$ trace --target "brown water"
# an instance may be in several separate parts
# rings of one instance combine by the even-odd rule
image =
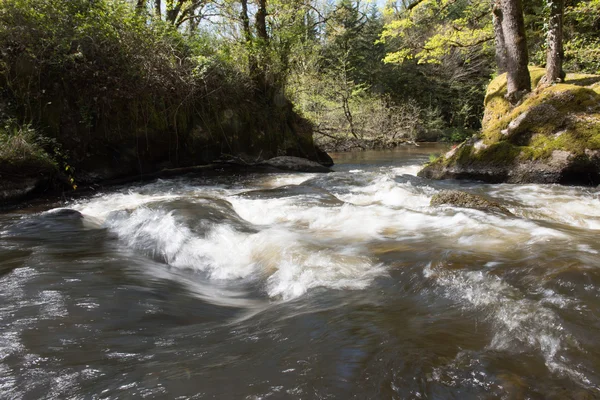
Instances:
[[[600,399],[600,202],[598,189],[544,185],[489,185],[461,182],[432,182],[415,177],[419,165],[440,148],[423,146],[391,151],[336,155],[336,172],[329,174],[253,174],[207,178],[190,176],[120,188],[66,204],[63,209],[17,211],[0,216],[0,399],[106,398],[333,399],[523,399]],[[451,207],[430,208],[430,196],[448,187],[493,197],[516,214],[510,217]]]

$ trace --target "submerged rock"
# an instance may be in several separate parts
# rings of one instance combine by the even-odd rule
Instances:
[[[58,225],[63,224],[71,225],[78,228],[87,229],[102,229],[103,225],[99,219],[88,215],[83,214],[77,210],[65,208],[56,209],[43,213],[40,217],[41,220],[50,221]]]
[[[477,195],[455,190],[443,190],[433,196],[430,202],[430,206],[435,206],[448,205],[465,208],[469,208],[487,211],[498,212],[507,215],[513,215],[510,211],[498,203]]]
[[[596,185],[600,183],[600,76],[568,74],[564,83],[549,86],[541,85],[525,98],[522,104],[512,107],[504,96],[506,92],[506,75],[499,76],[489,86],[485,101],[486,108],[481,133],[426,166],[418,175],[430,179],[472,179],[495,183],[551,183]],[[530,68],[534,86],[544,76],[544,70],[540,68]]]
[[[272,158],[261,163],[260,165],[267,166],[283,170],[301,172],[331,172],[331,169],[317,162],[309,160],[304,158],[289,156],[281,156],[279,157]]]
[[[271,199],[288,198],[297,196],[304,197],[301,201],[305,204],[312,203],[318,206],[339,206],[345,203],[323,188],[304,185],[287,185],[275,188],[267,189],[253,190],[241,193],[236,196],[248,199]]]

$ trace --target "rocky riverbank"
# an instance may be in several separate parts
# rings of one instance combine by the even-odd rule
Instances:
[[[96,179],[85,182],[75,190],[69,187],[69,180],[65,175],[55,172],[41,172],[28,176],[0,176],[0,208],[4,206],[13,206],[21,201],[33,199],[42,196],[56,197],[67,193],[71,195],[84,195],[104,187],[135,182],[140,182],[188,174],[213,176],[224,173],[239,172],[271,172],[275,170],[298,172],[319,172],[324,173],[331,172],[332,160],[324,152],[319,159],[319,162],[300,157],[288,156],[275,157],[270,159],[248,161],[240,157],[221,159],[211,163],[193,166],[176,168],[165,168],[135,175],[123,175],[112,178],[95,175]]]
[[[545,70],[531,67],[530,72],[535,89],[521,103],[514,107],[505,99],[506,89],[506,75],[502,75],[493,80],[488,88],[485,103],[486,108],[481,132],[428,165],[419,172],[419,176],[434,179],[472,179],[495,183],[552,183],[594,185],[600,184],[600,75],[567,74],[564,83],[546,85],[540,82]]]

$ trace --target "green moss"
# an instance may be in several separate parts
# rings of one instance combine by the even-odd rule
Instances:
[[[584,155],[586,150],[596,150],[600,149],[600,123],[587,121],[577,121],[565,131],[552,135],[540,134],[533,136],[529,146],[524,147],[523,154],[525,159],[537,160],[549,158],[555,150],[566,151],[576,156]]]
[[[440,155],[434,154],[430,154],[429,157],[429,163],[427,164],[431,164],[435,162],[439,159],[440,159]]]
[[[564,83],[538,88],[528,95],[518,107],[512,108],[510,104],[504,97],[506,93],[506,73],[491,81],[485,100],[486,109],[483,124],[483,136],[488,144],[500,140],[501,136],[500,132],[505,129],[511,121],[530,108],[543,104],[553,105],[563,115],[584,110],[599,111],[600,99],[600,76],[579,74],[568,74]],[[543,68],[530,67],[532,87],[537,87],[545,72]],[[584,84],[594,85],[589,88]]]
[[[491,81],[486,92],[484,104],[487,108],[489,102],[494,99],[501,99],[510,107],[509,103],[504,98],[507,93],[507,73],[500,75]],[[545,69],[538,67],[529,67],[530,75],[531,79],[532,87],[536,87],[539,83],[545,73]]]
[[[525,97],[521,104],[513,108],[504,98],[506,91],[506,75],[500,76],[491,82],[486,98],[486,107],[482,131],[478,138],[486,145],[477,150],[473,145],[464,145],[440,165],[435,165],[439,170],[432,176],[473,176],[478,179],[487,177],[494,181],[503,181],[507,179],[524,180],[537,179],[526,175],[507,178],[509,171],[520,163],[526,161],[541,161],[550,158],[555,151],[564,151],[569,153],[569,160],[580,160],[584,163],[589,163],[589,150],[600,150],[600,76],[593,75],[571,74],[567,75],[566,82],[550,85],[539,84],[545,70],[538,68],[531,68],[532,82],[537,88]],[[547,177],[541,177],[542,181],[546,182]],[[506,130],[513,121],[510,129]]]
[[[600,149],[600,121],[581,121],[575,125],[574,129],[582,136],[586,138],[586,143],[585,148],[592,150],[596,150]]]
[[[558,114],[549,115],[540,122],[523,126],[516,139],[510,138],[526,146],[522,148],[523,158],[536,160],[550,157],[554,150],[564,150],[576,154],[581,154],[587,149],[598,149],[600,142],[600,76],[579,74],[568,74],[565,83],[539,87],[526,97],[522,104],[514,108],[504,99],[506,76],[502,75],[491,82],[486,101],[486,111],[482,134],[485,143],[490,147],[507,139],[502,133],[512,121],[527,111],[542,105],[552,105]],[[532,81],[534,85],[540,80],[544,73],[543,69],[531,67]]]
[[[458,148],[454,156],[450,159],[450,163],[455,163],[461,165],[468,164],[471,160],[472,158],[473,148],[471,145],[467,145],[466,144]]]
[[[556,108],[558,112],[566,116],[567,114],[583,111],[597,111],[600,104],[600,95],[591,89],[568,84],[558,84],[546,88],[540,91],[532,93],[522,104],[514,108],[507,113],[501,114],[505,109],[498,112],[499,118],[489,121],[483,132],[483,136],[492,142],[499,139],[498,133],[507,128],[510,122],[526,111],[534,107],[544,104],[551,105]]]
[[[478,151],[471,145],[464,145],[451,157],[447,159],[441,158],[432,163],[429,163],[428,166],[435,166],[439,164],[445,167],[454,165],[463,166],[489,167],[506,165],[511,163],[521,156],[523,147],[514,145],[506,141],[502,141],[493,144],[488,147]]]
[[[516,146],[506,141],[500,141],[474,154],[474,158],[477,162],[492,165],[503,165],[512,163],[520,154],[522,150],[521,146]]]
[[[542,135],[538,135],[533,138],[530,145],[524,148],[523,153],[523,158],[530,160],[537,160],[549,158],[555,150],[560,150],[564,148],[565,140],[569,135],[565,133],[555,138]]]

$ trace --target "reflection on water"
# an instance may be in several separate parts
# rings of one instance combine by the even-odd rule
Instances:
[[[596,350],[600,329],[600,265],[599,256],[600,202],[598,189],[544,185],[489,185],[472,182],[431,182],[415,177],[420,165],[444,148],[424,145],[391,151],[333,155],[338,163],[331,174],[247,174],[207,178],[189,176],[118,189],[43,212],[23,210],[0,217],[0,398],[398,398],[515,398],[595,398],[600,396],[600,351]],[[495,198],[514,213],[514,217],[451,207],[430,208],[429,200],[438,190],[454,188]]]

